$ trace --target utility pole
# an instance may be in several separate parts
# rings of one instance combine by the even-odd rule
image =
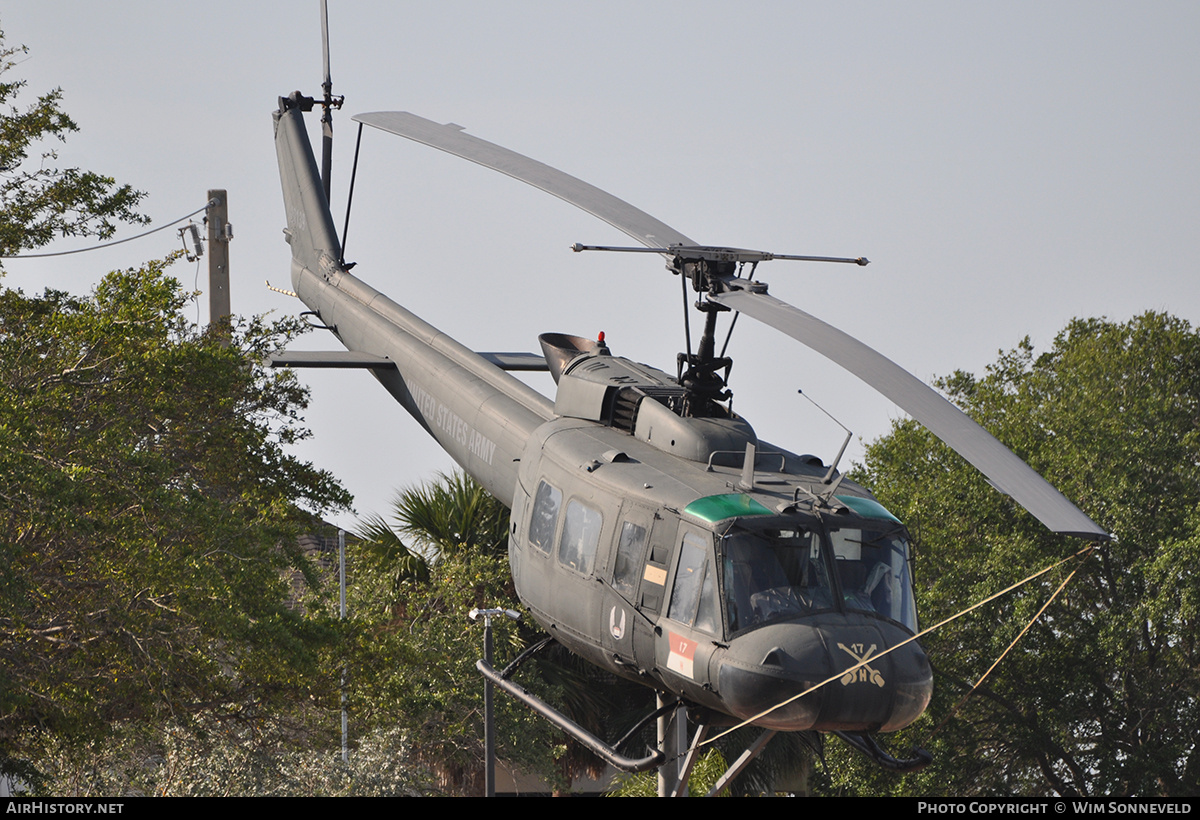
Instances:
[[[230,336],[229,322],[231,313],[230,300],[229,252],[228,247],[233,232],[228,221],[228,206],[226,189],[208,190],[209,205],[206,210],[206,218],[209,259],[209,282],[210,326],[217,327],[224,325],[223,336],[224,344],[228,344]]]

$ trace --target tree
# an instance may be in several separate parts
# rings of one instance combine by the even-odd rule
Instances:
[[[483,681],[474,664],[481,655],[482,627],[467,620],[466,613],[473,607],[521,608],[512,584],[507,555],[509,511],[467,475],[456,473],[398,493],[391,524],[376,516],[366,520],[353,561],[353,599],[362,641],[354,672],[357,712],[371,726],[402,726],[407,749],[415,761],[437,773],[442,790],[457,793],[482,793]],[[598,736],[618,737],[653,707],[649,689],[614,677],[553,644],[526,664],[518,676],[520,683]],[[605,764],[515,700],[499,694],[495,699],[501,760],[542,777],[553,789],[565,789],[584,772],[599,777]],[[497,634],[495,662],[498,669],[545,635],[527,615],[519,626],[502,619],[492,621]]]
[[[316,582],[295,541],[319,512],[348,506],[349,498],[331,476],[286,454],[284,446],[304,434],[299,415],[307,395],[290,373],[266,373],[261,360],[297,330],[295,323],[242,322],[228,345],[188,324],[182,311],[188,299],[160,262],[142,268],[108,275],[87,299],[52,291],[34,298],[12,289],[0,290],[0,639],[0,770],[7,771],[48,733],[77,744],[105,736],[114,726],[204,719],[259,727],[277,706],[331,694],[337,677],[322,660],[336,636],[333,621],[305,614],[290,604],[289,575],[297,572]]]
[[[357,726],[369,729],[384,725],[400,728],[409,760],[434,772],[440,792],[459,794],[483,794],[483,681],[474,664],[482,655],[482,626],[467,619],[470,608],[518,607],[506,560],[507,510],[469,477],[456,473],[401,492],[395,502],[393,527],[377,516],[367,520],[351,553],[350,611],[359,639],[352,663],[351,705]],[[532,771],[553,772],[554,747],[562,741],[552,737],[547,723],[505,697],[496,697],[497,729],[502,759]],[[531,632],[501,619],[494,622],[497,664],[507,663],[525,646]]]
[[[79,130],[75,122],[59,107],[63,91],[55,89],[39,97],[36,103],[21,111],[12,103],[27,83],[23,81],[6,82],[0,79],[0,105],[8,109],[0,114],[0,257],[46,245],[59,236],[94,236],[107,239],[114,233],[117,222],[146,223],[148,219],[137,213],[136,206],[145,195],[127,185],[117,186],[113,179],[76,168],[59,168],[49,166],[58,157],[53,149],[41,151],[39,167],[33,169],[24,168],[34,147],[48,139],[65,140],[68,134]],[[8,47],[0,30],[0,77],[15,65],[11,57],[28,51],[25,47]]]
[[[959,371],[939,384],[948,395],[1117,537],[1092,556],[1070,565],[1079,574],[1017,647],[933,740],[936,762],[922,773],[889,783],[851,769],[830,790],[877,788],[915,794],[1117,794],[1176,796],[1200,793],[1200,575],[1200,335],[1181,319],[1149,312],[1123,324],[1097,319],[1072,321],[1046,353],[1036,356],[1028,340],[999,359],[981,379]],[[1050,534],[918,425],[904,420],[868,448],[861,479],[913,529],[915,568],[924,623],[933,623],[1079,549],[1079,543]],[[935,668],[935,699],[927,716],[895,742],[922,742],[1050,595],[1066,568],[925,639]]]
[[[417,552],[427,564],[435,562],[442,556],[465,551],[500,557],[507,556],[509,510],[468,476],[459,471],[450,475],[440,474],[431,482],[402,490],[394,501],[394,527],[390,527],[380,516],[369,516],[361,533],[372,543],[400,543],[401,536],[408,537],[416,546]]]

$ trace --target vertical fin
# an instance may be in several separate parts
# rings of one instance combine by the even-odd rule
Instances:
[[[302,114],[306,102],[310,109],[313,102],[296,93],[280,100],[280,110],[275,113],[275,140],[287,221],[287,237],[292,249],[294,265],[321,274],[337,264],[340,257],[340,246]],[[295,287],[297,271],[293,269],[293,283]]]

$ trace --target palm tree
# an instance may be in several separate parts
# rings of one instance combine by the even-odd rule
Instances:
[[[394,498],[391,524],[379,514],[371,514],[364,519],[354,533],[360,541],[360,558],[368,563],[360,568],[376,578],[389,582],[394,604],[405,581],[424,583],[430,581],[430,567],[446,554],[473,553],[498,556],[505,553],[508,514],[506,509],[470,477],[457,471],[450,475],[438,473],[434,481],[404,489]]]
[[[441,554],[462,551],[498,556],[507,555],[509,511],[473,479],[463,473],[456,471],[450,475],[439,473],[434,481],[402,490],[393,502],[393,520],[395,531],[417,543],[422,556],[429,562],[435,562]]]
[[[365,519],[353,534],[359,539],[363,548],[380,564],[389,568],[393,579],[393,586],[397,587],[403,580],[412,579],[423,581],[428,580],[429,570],[429,562],[424,554],[411,550],[379,514],[372,514]]]

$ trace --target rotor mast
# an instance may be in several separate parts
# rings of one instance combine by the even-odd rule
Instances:
[[[717,314],[730,309],[701,297],[692,306],[705,316],[704,327],[696,354],[691,352],[690,331],[686,351],[677,356],[677,379],[688,392],[689,399],[684,416],[710,416],[711,403],[728,401],[732,396],[727,386],[733,360],[723,355],[718,357],[715,351],[716,324]],[[693,290],[705,294],[709,289],[709,268],[710,264],[723,274],[733,276],[734,262],[713,262],[703,259],[691,259],[676,255],[670,267],[674,273],[691,279]],[[724,376],[717,374],[723,368]]]
[[[669,258],[668,270],[691,281],[693,291],[703,296],[692,305],[705,316],[704,328],[697,351],[693,354],[685,305],[685,331],[688,349],[677,356],[677,380],[689,393],[681,415],[692,417],[708,417],[723,411],[714,410],[713,404],[728,401],[733,395],[727,388],[732,362],[723,349],[720,356],[716,355],[715,344],[717,314],[730,311],[729,307],[708,298],[728,289],[728,281],[739,280],[754,292],[765,293],[767,286],[763,283],[741,278],[742,265],[749,264],[751,278],[759,262],[774,260],[833,262],[866,266],[870,261],[864,257],[836,257],[784,254],[737,248],[676,244],[665,247],[624,247],[585,245],[577,243],[571,247],[574,252],[589,251],[640,252],[659,253]]]

